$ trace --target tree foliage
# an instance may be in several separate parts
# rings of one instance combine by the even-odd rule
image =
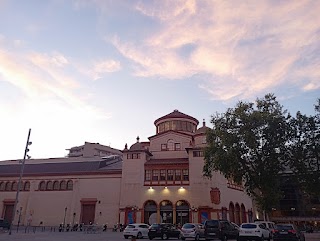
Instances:
[[[298,111],[295,117],[290,116],[279,103],[273,94],[268,94],[260,99],[258,98],[255,103],[248,103],[240,101],[235,108],[229,108],[225,113],[213,115],[211,120],[213,127],[207,134],[208,147],[205,152],[205,164],[203,170],[204,176],[211,177],[214,171],[219,171],[227,178],[231,178],[236,182],[245,186],[246,191],[256,202],[259,208],[268,212],[278,204],[282,194],[280,190],[280,186],[281,178],[285,173],[295,180],[305,192],[313,196],[320,197],[320,99],[318,99],[315,108],[316,114],[312,116],[303,115]]]
[[[290,120],[290,140],[288,144],[290,151],[290,158],[288,164],[289,168],[293,171],[295,177],[298,181],[303,189],[309,194],[315,196],[320,196],[320,99],[318,99],[318,103],[315,107],[316,115],[312,116],[307,116],[297,112],[296,116]]]
[[[290,117],[278,102],[273,94],[268,94],[263,98],[257,99],[255,103],[248,103],[240,101],[235,108],[229,108],[225,113],[213,115],[211,121],[213,128],[208,132],[207,137],[208,146],[205,152],[205,164],[203,170],[205,176],[210,177],[214,171],[219,171],[227,178],[231,178],[236,182],[245,186],[246,191],[256,202],[259,208],[268,212],[278,203],[281,195],[280,188],[280,181],[279,172],[283,171],[285,166],[288,155],[288,150],[286,146],[289,126],[287,121]]]

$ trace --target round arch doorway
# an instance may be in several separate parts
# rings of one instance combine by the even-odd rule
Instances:
[[[187,201],[182,200],[178,200],[176,204],[176,223],[181,225],[181,226],[186,223],[188,223],[190,219],[189,214],[190,216],[190,206]]]
[[[167,200],[163,200],[160,204],[160,210],[161,222],[164,223],[173,223],[173,206],[171,201]]]
[[[149,200],[145,203],[144,208],[144,223],[151,224],[156,223],[157,221],[157,206],[156,202],[152,200]]]

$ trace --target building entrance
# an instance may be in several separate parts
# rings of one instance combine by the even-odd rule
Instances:
[[[164,223],[173,223],[173,206],[171,201],[165,200],[160,203],[160,212],[161,222]]]
[[[95,204],[82,204],[81,223],[84,223],[86,225],[92,223],[94,223],[95,217]]]
[[[8,221],[10,224],[12,220],[12,218],[14,206],[13,204],[5,204],[4,207],[4,219]]]
[[[176,205],[176,223],[182,225],[189,222],[190,218],[189,216],[190,212],[190,208],[188,203],[182,200],[180,201],[178,201]]]
[[[157,223],[157,204],[153,201],[150,200],[145,203],[144,210],[144,223],[150,224]]]

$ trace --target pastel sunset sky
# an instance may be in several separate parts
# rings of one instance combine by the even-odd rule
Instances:
[[[0,160],[17,159],[22,158],[29,128],[32,128],[30,154],[32,158],[61,157],[65,156],[69,147],[83,145],[85,141],[96,142],[123,150],[125,144],[132,145],[138,135],[141,141],[147,141],[155,132],[154,120],[176,109],[197,118],[201,124],[203,118],[210,128],[210,116],[217,112],[225,112],[228,107],[234,107],[239,100],[252,101],[269,93],[274,93],[284,108],[293,114],[298,110],[306,114],[314,114],[314,105],[320,96],[320,1],[312,0],[281,1],[277,0],[220,1],[208,0],[60,0],[0,0]]]

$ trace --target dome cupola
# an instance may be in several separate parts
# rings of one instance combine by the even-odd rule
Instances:
[[[157,134],[160,133],[171,130],[176,131],[182,132],[193,133],[196,131],[199,121],[195,118],[178,111],[179,110],[174,110],[174,111],[164,116],[157,119],[154,123],[157,129]]]

